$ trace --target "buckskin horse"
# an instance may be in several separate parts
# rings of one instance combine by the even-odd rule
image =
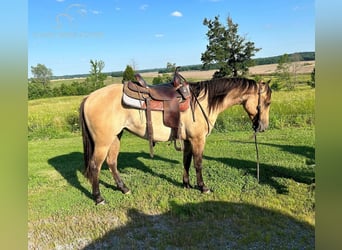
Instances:
[[[250,118],[255,132],[263,132],[269,125],[269,110],[271,102],[271,89],[268,82],[258,82],[245,78],[222,78],[192,83],[188,83],[176,72],[174,78],[174,83],[170,85],[164,84],[164,88],[168,86],[177,92],[180,86],[185,87],[189,90],[190,108],[176,109],[179,113],[179,122],[178,131],[171,127],[165,125],[163,108],[151,109],[147,113],[147,106],[151,105],[140,100],[136,103],[141,107],[132,107],[124,102],[124,88],[127,88],[127,84],[112,84],[97,90],[85,97],[80,106],[80,122],[82,129],[85,169],[85,174],[92,186],[92,192],[95,203],[100,204],[104,203],[99,186],[99,173],[105,159],[118,188],[125,194],[131,192],[120,177],[117,160],[120,148],[120,141],[123,131],[126,130],[142,138],[149,139],[151,143],[169,141],[173,139],[179,139],[183,141],[183,164],[184,168],[183,179],[184,188],[191,188],[189,177],[189,169],[193,158],[197,181],[197,186],[202,193],[207,193],[211,191],[204,183],[202,175],[202,158],[206,140],[212,129],[219,114],[233,105],[242,105]],[[136,91],[142,96],[148,96],[149,92],[156,91],[155,96],[162,96],[156,99],[169,100],[175,98],[173,94],[165,94],[161,94],[160,90],[138,79],[134,84],[140,85]],[[153,127],[153,133],[149,132],[151,123]],[[149,89],[145,94],[143,88]]]

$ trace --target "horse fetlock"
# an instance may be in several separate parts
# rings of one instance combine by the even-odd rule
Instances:
[[[104,205],[105,203],[105,202],[104,198],[100,195],[96,195],[95,197],[94,195],[95,204],[98,205]]]
[[[200,186],[200,188],[199,186],[201,193],[206,194],[210,193],[211,191],[209,188],[203,185],[204,186]]]
[[[124,194],[130,194],[130,190],[122,181],[118,181],[117,184],[117,188]]]
[[[121,188],[120,187],[121,192],[126,195],[126,194],[130,194],[131,193],[130,189],[125,186]]]

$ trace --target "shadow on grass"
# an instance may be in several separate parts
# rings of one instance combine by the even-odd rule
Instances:
[[[71,185],[79,190],[83,193],[89,198],[92,199],[91,189],[89,183],[89,190],[82,185],[79,180],[77,174],[79,172],[83,174],[84,172],[84,165],[83,154],[79,152],[71,152],[73,153],[57,156],[52,158],[48,160],[48,163],[56,169],[64,178]],[[146,153],[142,152],[138,153],[138,152],[133,153],[131,152],[120,152],[118,160],[119,168],[118,166],[119,171],[122,171],[129,166],[139,170],[145,173],[148,173],[152,176],[161,178],[176,186],[182,187],[182,183],[179,182],[163,174],[156,172],[151,168],[145,165],[140,159],[150,159],[150,155]],[[179,162],[177,161],[158,156],[154,156],[154,160],[167,162],[171,164],[179,164]],[[115,190],[120,190],[114,185],[114,179],[112,184],[107,183],[101,180],[101,172],[100,175],[100,190],[102,185],[107,188],[111,188]],[[101,170],[108,169],[106,163],[104,163]],[[123,179],[124,183],[126,181]]]
[[[310,167],[306,168],[291,168],[260,163],[260,183],[263,184],[264,183],[269,185],[276,189],[278,193],[283,194],[289,192],[286,186],[276,181],[273,177],[278,177],[283,178],[292,179],[297,182],[304,183],[309,185],[315,182],[315,176],[314,169]],[[216,157],[204,156],[204,159],[216,161],[220,162],[231,167],[245,171],[245,173],[256,177],[256,161],[252,161],[225,157]],[[313,147],[303,146],[286,145],[282,145],[267,143],[258,143],[258,144],[267,146],[276,147],[283,151],[293,154],[297,154],[302,156],[306,158],[307,165],[310,165],[315,162],[315,150]],[[243,143],[254,144],[254,142],[234,141],[230,142],[237,143]]]
[[[259,170],[260,168],[260,184],[267,184],[276,189],[277,193],[284,194],[288,193],[288,187],[276,181],[277,180],[272,177],[276,177],[292,179],[297,182],[308,184],[314,183],[314,175],[313,171],[311,171],[300,169],[289,169],[289,168],[260,163]],[[228,166],[238,169],[242,170],[249,175],[256,176],[256,162],[252,161],[230,158],[204,156],[205,159],[210,160],[218,161]]]
[[[314,147],[299,145],[285,145],[270,143],[262,143],[258,142],[258,145],[263,145],[277,148],[281,151],[288,152],[288,153],[300,155],[306,158],[306,163],[309,165],[314,163],[315,161],[315,149]],[[254,142],[239,141],[235,140],[231,140],[230,142],[235,143],[250,144],[254,144]]]
[[[167,212],[159,215],[151,215],[145,214],[135,209],[130,209],[127,213],[128,221],[125,225],[107,232],[104,236],[92,242],[83,248],[88,250],[95,249],[216,249],[314,249],[315,239],[314,226],[278,212],[248,204],[213,201],[209,201],[200,203],[192,203],[181,205],[171,201],[169,205],[171,209]]]

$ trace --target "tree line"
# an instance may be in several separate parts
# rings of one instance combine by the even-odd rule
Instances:
[[[34,77],[29,81],[28,88],[28,99],[33,99],[53,97],[62,96],[85,95],[97,89],[101,88],[105,86],[104,81],[108,76],[101,72],[106,64],[101,60],[90,60],[90,70],[89,74],[85,80],[80,82],[74,81],[70,84],[63,83],[57,87],[53,87],[49,84],[50,80],[48,76],[52,76],[52,70],[48,68],[42,64],[37,64],[37,66],[31,66],[31,71]]]

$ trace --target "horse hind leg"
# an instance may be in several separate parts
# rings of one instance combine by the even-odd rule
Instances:
[[[96,203],[96,205],[105,203],[105,201],[101,195],[100,193],[99,182],[99,174],[103,163],[106,156],[107,150],[109,148],[103,147],[96,147],[95,145],[95,149],[92,157],[89,163],[89,165],[86,172],[86,175],[90,181],[92,185],[92,191],[93,197]]]
[[[120,140],[122,133],[119,134],[119,135],[115,137],[110,147],[108,152],[106,161],[109,168],[112,174],[113,178],[117,185],[117,186],[123,194],[127,194],[131,192],[130,191],[121,179],[119,172],[117,168],[117,159],[119,154],[120,146]]]

